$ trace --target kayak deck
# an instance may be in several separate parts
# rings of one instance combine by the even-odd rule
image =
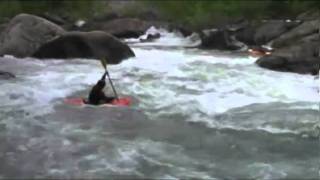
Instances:
[[[111,103],[102,104],[100,105],[105,105],[122,106],[130,106],[132,102],[131,98],[127,97],[121,97],[123,98],[114,99]],[[73,105],[75,106],[92,105],[90,104],[85,103],[85,99],[83,98],[69,98],[64,100],[65,104]]]

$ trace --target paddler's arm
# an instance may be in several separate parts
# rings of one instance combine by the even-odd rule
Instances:
[[[101,78],[101,80],[105,80],[106,76],[108,73],[108,71],[106,71]]]

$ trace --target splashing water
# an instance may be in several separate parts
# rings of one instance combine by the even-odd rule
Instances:
[[[63,104],[63,99],[69,96],[86,96],[91,86],[99,79],[103,72],[99,62],[86,59],[41,61],[33,59],[23,59],[9,58],[1,59],[2,67],[10,67],[4,64],[24,64],[17,72],[17,79],[1,83],[0,127],[4,130],[0,135],[2,141],[0,150],[5,153],[0,158],[4,164],[0,169],[1,178],[21,176],[27,177],[84,178],[164,178],[168,179],[193,178],[253,178],[266,179],[289,178],[317,178],[319,157],[318,145],[319,129],[317,84],[312,76],[275,72],[259,68],[254,64],[255,58],[213,51],[205,51],[194,49],[171,48],[172,45],[187,46],[193,43],[174,34],[160,30],[162,38],[153,42],[132,45],[136,56],[116,66],[110,66],[109,71],[117,89],[120,94],[133,96],[138,102],[129,110],[137,113],[130,114],[130,118],[117,121],[111,119],[123,110],[90,108],[70,108]]]

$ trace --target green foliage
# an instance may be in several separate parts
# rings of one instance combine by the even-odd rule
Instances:
[[[263,18],[281,18],[294,17],[298,14],[307,10],[316,8],[320,9],[320,1],[314,0],[303,1],[299,0],[215,0],[138,0],[133,2],[131,1],[121,8],[116,10],[116,12],[126,16],[136,16],[147,7],[157,10],[160,14],[161,18],[172,21],[176,23],[181,23],[200,28],[228,21],[228,20],[243,17],[249,19],[255,20]],[[89,18],[103,12],[110,10],[107,3],[111,3],[111,1],[103,0],[0,0],[0,17],[11,17],[17,14],[22,13],[41,14],[47,12],[54,14],[66,15],[72,18]]]
[[[58,13],[67,14],[72,17],[83,18],[88,18],[102,11],[104,7],[105,2],[100,0],[79,0],[75,1],[69,0],[0,0],[0,17],[11,17],[20,13],[41,14],[46,12],[60,14]]]
[[[299,13],[315,7],[320,8],[320,1],[311,1],[289,0],[282,1],[276,0],[214,0],[210,1],[202,0],[178,0],[156,1],[151,1],[144,2],[147,4],[157,8],[161,13],[163,17],[175,22],[178,22],[188,24],[192,26],[199,27],[216,23],[219,23],[219,21],[224,21],[231,19],[242,17],[249,19],[255,20],[263,18],[276,18],[295,17]]]
[[[147,2],[154,5],[153,6],[158,8],[163,16],[168,19],[174,21],[179,21],[182,23],[186,23],[192,26],[203,26],[209,23],[213,23],[220,20],[227,20],[228,18],[239,17],[255,18],[259,18],[265,14],[264,9],[268,2],[266,1],[254,1],[246,0],[248,1],[230,0],[201,1],[191,0],[184,0],[179,1],[151,1]]]

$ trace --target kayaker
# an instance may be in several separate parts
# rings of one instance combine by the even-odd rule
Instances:
[[[87,103],[90,104],[96,105],[110,103],[116,98],[114,97],[110,97],[106,96],[104,92],[103,91],[104,88],[106,83],[105,84],[105,79],[106,75],[105,73],[102,77],[91,90],[89,94],[88,100]]]

